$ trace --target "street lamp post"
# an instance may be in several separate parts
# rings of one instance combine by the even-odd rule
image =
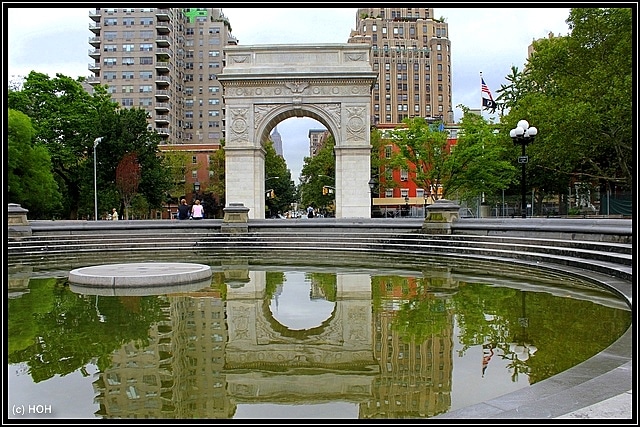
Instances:
[[[194,196],[195,199],[198,199],[199,197],[200,184],[199,181],[195,181],[193,184]]]
[[[370,189],[370,216],[374,217],[373,216],[374,196],[374,190],[376,186],[376,182],[374,178],[372,176],[368,182],[368,185]]]
[[[97,171],[96,164],[96,149],[97,145],[101,142],[103,138],[99,137],[94,140],[93,149],[93,156],[94,178],[94,220],[96,221],[98,220],[97,201],[97,174],[96,169]]]
[[[404,197],[405,203],[405,217],[408,217],[409,215],[409,197],[407,196]]]
[[[522,174],[521,178],[522,214],[522,218],[526,218],[527,214],[526,201],[526,165],[528,162],[528,158],[526,155],[526,147],[528,144],[533,142],[537,133],[537,128],[530,126],[526,120],[520,120],[515,128],[510,130],[510,137],[512,138],[514,145],[520,144],[522,148],[521,156],[517,159],[521,166]]]

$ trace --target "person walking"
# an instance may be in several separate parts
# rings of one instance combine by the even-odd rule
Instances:
[[[187,203],[185,199],[183,197],[183,200],[182,198],[178,207],[178,214],[177,218],[180,220],[185,220],[189,219],[189,216],[191,208]]]
[[[195,200],[194,204],[191,208],[191,213],[192,217],[194,220],[198,220],[203,219],[204,215],[204,209],[199,200]]]
[[[117,208],[113,208],[112,211],[111,216],[111,220],[116,221],[119,219],[117,210],[115,209]]]

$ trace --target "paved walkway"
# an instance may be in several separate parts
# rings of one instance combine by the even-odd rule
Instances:
[[[631,389],[627,393],[621,394],[584,408],[579,410],[574,411],[562,416],[556,417],[556,419],[633,419],[633,394]]]

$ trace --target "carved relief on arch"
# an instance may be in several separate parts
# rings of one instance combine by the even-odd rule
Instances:
[[[363,137],[366,130],[366,107],[362,106],[354,106],[345,108],[347,117],[346,118],[347,141],[360,141],[365,139]]]
[[[316,104],[316,106],[323,110],[323,111],[327,113],[334,122],[339,129],[341,126],[341,109],[339,103],[328,103],[326,104]]]
[[[267,105],[261,104],[254,104],[254,129],[258,129],[264,121],[267,115],[278,106],[274,104]]]
[[[231,131],[233,135],[233,139],[239,140],[239,142],[249,142],[248,133],[248,117],[247,119],[248,108],[234,108],[230,110],[231,122]]]
[[[298,81],[296,82],[286,82],[285,81],[284,86],[291,90],[292,94],[298,94],[303,93],[305,89],[309,86],[309,82],[305,81]]]

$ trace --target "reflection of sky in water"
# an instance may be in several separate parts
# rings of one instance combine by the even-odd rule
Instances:
[[[7,381],[11,391],[8,403],[10,418],[16,419],[25,418],[36,420],[56,418],[85,419],[98,418],[93,414],[101,408],[94,400],[95,393],[93,387],[94,373],[98,372],[98,367],[90,363],[86,366],[86,374],[84,375],[78,370],[64,376],[57,375],[37,384],[37,392],[34,392],[32,377],[27,373],[28,367],[22,364],[10,364],[7,369],[8,377]],[[12,414],[18,406],[24,411],[24,415],[18,413]]]
[[[311,281],[305,277],[305,272],[284,272],[285,277],[283,286],[279,288],[270,303],[270,309],[273,316],[279,323],[293,330],[301,330],[308,329],[320,326],[322,322],[329,318],[335,306],[334,303],[322,298],[315,299],[311,299]]]
[[[238,404],[234,419],[241,419],[262,418],[266,419],[291,418],[313,418],[317,419],[328,418],[357,419],[359,412],[358,404],[354,403],[340,402],[329,403],[310,405],[292,405],[270,404]]]

